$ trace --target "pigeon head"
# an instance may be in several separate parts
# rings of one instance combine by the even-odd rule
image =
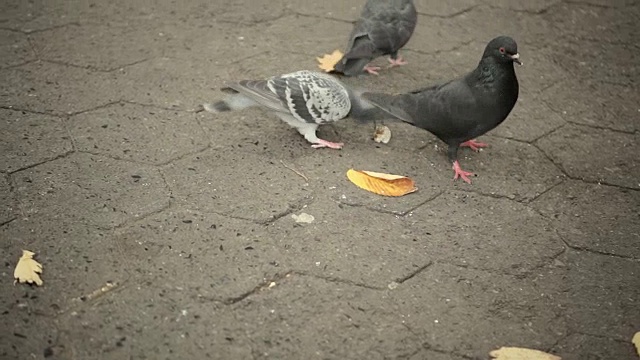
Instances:
[[[506,36],[499,36],[490,41],[487,45],[484,52],[483,57],[484,58],[490,57],[500,63],[510,63],[515,62],[522,66],[522,63],[519,59],[519,54],[517,49],[517,45],[514,39],[510,37]]]

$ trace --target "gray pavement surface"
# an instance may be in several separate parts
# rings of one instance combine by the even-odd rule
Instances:
[[[461,74],[475,66],[487,40],[502,33],[517,39],[524,66],[516,68],[522,87],[519,102],[505,124],[480,139],[492,145],[480,153],[462,151],[462,168],[479,174],[471,185],[451,181],[452,171],[438,139],[404,124],[389,123],[394,136],[387,146],[372,142],[372,127],[347,120],[319,131],[326,139],[347,142],[344,150],[315,150],[278,118],[258,109],[216,115],[199,111],[200,104],[221,98],[223,82],[316,68],[316,57],[342,47],[364,1],[140,0],[113,1],[7,0],[0,2],[0,245],[2,262],[0,300],[0,359],[486,359],[489,351],[504,346],[528,347],[554,353],[565,359],[636,359],[630,337],[640,329],[640,36],[640,2],[632,0],[537,0],[521,2],[503,0],[415,1],[420,14],[417,32],[402,53],[410,64],[373,76],[346,80],[351,85],[387,92],[405,91]],[[344,175],[351,168],[403,174],[415,178],[420,191],[401,198],[384,198],[359,190]],[[23,249],[32,250],[44,267],[44,286],[13,285],[13,269]],[[299,224],[290,216],[304,212],[315,216],[311,224]]]

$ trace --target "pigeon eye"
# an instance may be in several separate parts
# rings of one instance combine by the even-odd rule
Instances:
[[[500,53],[504,54],[505,52],[505,48],[504,47],[500,47],[499,50]]]

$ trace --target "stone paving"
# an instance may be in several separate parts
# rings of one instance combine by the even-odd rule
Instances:
[[[326,139],[347,142],[342,151],[312,149],[296,131],[259,108],[217,115],[200,111],[200,104],[221,98],[223,82],[316,68],[316,57],[344,46],[347,34],[364,1],[136,1],[3,0],[0,5],[0,245],[2,260],[0,303],[0,359],[486,359],[489,351],[506,345],[534,348],[570,359],[635,359],[631,336],[640,329],[640,58],[640,2],[632,0],[541,0],[522,2],[501,0],[415,1],[420,14],[417,31],[403,53],[409,65],[372,76],[345,80],[349,85],[385,92],[405,91],[462,74],[475,66],[487,40],[502,33],[516,38],[524,66],[517,68],[522,94],[512,114],[501,127],[481,138],[492,145],[480,153],[461,151],[463,168],[478,173],[471,185],[454,181],[441,143],[430,134],[399,123],[389,123],[394,137],[386,146],[371,141],[373,127],[347,120],[319,131]],[[349,168],[404,174],[415,179],[420,191],[401,198],[382,198],[354,187],[344,176]],[[13,285],[13,270],[23,248],[33,251],[44,266],[44,286]],[[298,224],[290,215],[304,213],[315,216],[311,224]]]

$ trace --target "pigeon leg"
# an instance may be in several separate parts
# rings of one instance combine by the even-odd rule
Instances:
[[[487,147],[490,146],[486,143],[478,142],[472,139],[472,140],[467,141],[460,144],[460,146],[467,147],[471,148],[472,150],[477,152],[481,148]]]
[[[461,178],[461,179],[469,184],[471,184],[471,180],[467,177],[472,175],[473,177],[474,173],[464,171],[461,168],[458,161],[457,160],[453,162],[454,177],[453,180],[455,181],[456,179]]]
[[[454,145],[449,145],[448,150],[448,159],[452,162],[453,166],[454,174],[454,181],[459,178],[471,185],[471,181],[467,176],[474,176],[474,174],[470,172],[467,172],[461,169],[460,165],[457,159],[457,153],[460,146],[456,144]]]
[[[389,63],[390,63],[389,67],[401,66],[409,63],[397,54],[399,53],[397,51],[393,53],[392,53],[388,59]]]
[[[314,123],[310,123],[302,122],[290,116],[284,116],[284,117],[288,123],[296,128],[300,134],[304,136],[307,141],[312,144],[311,146],[316,149],[321,148],[341,149],[345,145],[342,143],[334,143],[317,137],[316,132],[318,124]]]
[[[390,64],[390,67],[400,66],[408,64],[409,63],[400,56],[397,56],[395,59],[391,57],[388,60]]]
[[[316,149],[321,148],[327,147],[333,149],[340,149],[345,145],[342,143],[336,143],[330,142],[326,140],[320,139],[318,138],[315,144],[312,144],[312,147]]]
[[[363,70],[369,73],[369,74],[378,75],[379,75],[378,71],[382,69],[381,68],[376,66],[366,65]]]

